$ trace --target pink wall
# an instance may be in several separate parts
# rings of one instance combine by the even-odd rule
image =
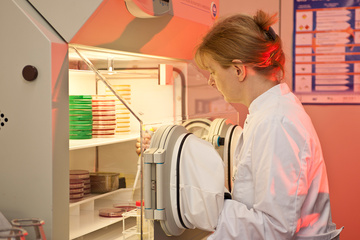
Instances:
[[[337,106],[324,106],[308,105],[304,107],[310,116],[317,131],[322,145],[324,156],[326,162],[330,188],[330,198],[332,209],[333,221],[339,226],[345,226],[341,236],[341,240],[351,240],[359,238],[359,222],[358,217],[360,213],[360,206],[359,202],[360,196],[360,176],[359,172],[360,168],[360,106],[339,105]]]

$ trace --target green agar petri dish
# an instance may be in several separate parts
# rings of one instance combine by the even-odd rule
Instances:
[[[70,121],[81,121],[92,120],[92,113],[91,115],[89,114],[87,115],[70,115],[69,118]]]
[[[91,95],[69,95],[69,100],[80,99],[85,99],[83,100],[90,99],[91,101],[92,97]]]
[[[92,130],[78,130],[70,129],[69,132],[70,134],[75,135],[86,135],[92,133]]]
[[[69,138],[70,139],[92,139],[92,135],[91,134],[89,135],[71,135],[70,133]]]
[[[92,110],[90,109],[84,109],[82,110],[69,110],[69,114],[72,115],[92,115]]]
[[[71,125],[92,125],[93,123],[93,121],[91,120],[70,120],[69,123]]]
[[[69,139],[91,139],[92,137],[92,130],[69,130]]]
[[[85,104],[91,105],[92,103],[92,96],[90,95],[70,95],[69,98],[69,104],[79,104],[84,105],[82,104],[87,105]]]
[[[82,104],[70,104],[69,107],[70,110],[81,110],[85,109],[86,110],[90,110],[92,109],[92,105]]]
[[[89,125],[70,125],[69,128],[71,130],[92,130],[92,124],[87,124]]]
[[[73,104],[88,105],[92,105],[92,100],[83,100],[79,99],[81,100],[69,100],[69,104]]]

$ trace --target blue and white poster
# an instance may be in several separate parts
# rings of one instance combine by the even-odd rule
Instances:
[[[304,104],[360,104],[360,0],[294,0],[294,35],[293,58],[294,62],[293,67],[293,91]]]

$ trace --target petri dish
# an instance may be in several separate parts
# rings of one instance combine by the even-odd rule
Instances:
[[[84,183],[83,179],[70,179],[70,184],[77,184],[82,183],[80,184]]]
[[[70,108],[69,113],[71,115],[92,115],[92,109],[75,110],[71,110]]]
[[[91,130],[89,126],[89,129],[69,129],[69,133],[72,135],[87,135],[92,131],[92,127]],[[74,127],[76,127],[75,125]]]
[[[87,105],[92,105],[92,101],[90,100],[69,100],[69,104],[79,104],[84,105],[82,104]]]
[[[102,120],[98,121],[93,121],[93,125],[116,125],[116,122],[113,120]]]
[[[114,135],[115,133],[115,129],[114,128],[112,129],[93,129],[93,130],[92,134],[95,135],[109,135],[113,134]]]
[[[102,121],[106,120],[108,121],[113,120],[111,121],[116,121],[115,115],[112,115],[108,116],[93,116],[93,121]]]
[[[89,125],[93,124],[93,121],[91,120],[70,120],[69,123],[71,125]]]
[[[113,207],[116,208],[120,208],[126,210],[126,212],[136,209],[136,206],[128,205],[123,204],[125,203],[117,203],[113,204]]]
[[[84,192],[84,188],[82,187],[80,188],[70,188],[70,195],[73,194],[85,193]]]
[[[102,105],[93,105],[93,106],[92,110],[95,111],[99,111],[103,110],[110,111],[115,111],[115,105],[104,106]]]
[[[69,118],[70,121],[83,121],[92,120],[92,114],[87,114],[89,115],[70,115]]]
[[[85,170],[72,170],[68,171],[70,172],[70,179],[89,179],[90,177],[90,175],[89,171]]]
[[[72,124],[69,125],[70,131],[74,130],[92,130],[92,124],[76,125],[70,125]],[[70,132],[73,134],[81,134],[82,131],[80,132],[76,133],[74,132]]]
[[[94,116],[92,117],[102,117],[113,116],[111,117],[116,118],[116,115],[114,111],[100,111],[102,112],[98,111],[93,111],[92,115]]]
[[[106,217],[122,217],[122,214],[128,211],[125,210],[127,209],[121,208],[103,208],[105,209],[100,209],[99,212],[99,216]]]
[[[70,129],[69,132],[69,138],[72,139],[87,139],[91,138],[92,134],[92,130],[91,129],[89,130],[74,130]]]
[[[89,174],[88,178],[84,178],[82,179],[85,185],[90,184],[91,183],[90,176]]]
[[[69,109],[72,110],[81,110],[85,109],[86,110],[91,109],[89,110],[93,109],[91,104],[69,104]]]
[[[92,95],[69,95],[69,100],[90,100],[92,99]]]
[[[80,180],[80,182],[78,183],[71,183],[71,180],[69,185],[70,187],[70,189],[84,188],[85,186],[82,180],[80,179],[70,179],[73,180]]]
[[[92,129],[94,134],[94,131],[111,131],[115,130],[116,124],[112,124],[114,125],[93,125],[93,128]]]
[[[71,135],[70,134],[69,139],[74,140],[79,140],[88,139],[92,139],[93,135],[92,137],[92,134],[88,135]]]
[[[83,198],[84,194],[83,192],[81,193],[75,193],[69,194],[70,199],[78,199]]]

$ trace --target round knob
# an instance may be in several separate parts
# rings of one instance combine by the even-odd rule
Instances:
[[[38,71],[36,67],[29,65],[28,65],[23,68],[22,74],[25,80],[30,81],[32,81],[36,79],[38,75]]]

